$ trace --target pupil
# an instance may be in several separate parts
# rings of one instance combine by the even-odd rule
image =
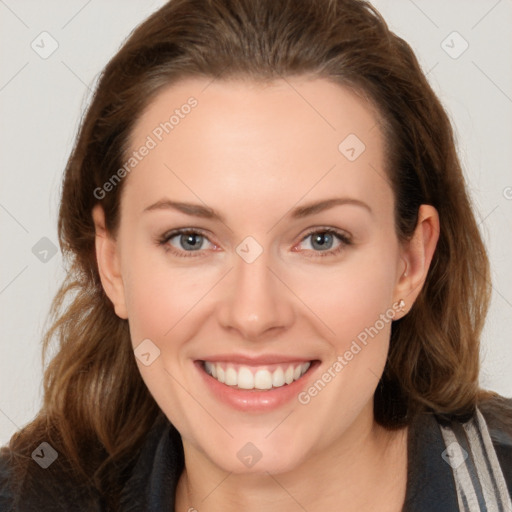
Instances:
[[[322,233],[324,234],[319,234],[315,237],[314,238],[314,243],[318,243],[320,244],[320,248],[326,248],[326,245],[329,245],[329,238],[332,238],[332,235],[328,233]],[[327,243],[326,241],[327,238]]]
[[[183,247],[184,246],[185,247],[190,246],[188,247],[194,249],[201,246],[197,242],[197,238],[201,235],[189,234],[184,234],[186,235],[182,235],[182,241],[184,241]]]

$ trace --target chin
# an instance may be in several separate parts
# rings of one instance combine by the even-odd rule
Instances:
[[[289,442],[273,442],[268,439],[259,441],[250,441],[251,437],[247,436],[242,440],[241,436],[218,445],[213,449],[212,445],[200,447],[213,464],[224,471],[240,475],[244,474],[253,475],[279,474],[294,470],[305,462],[307,455],[306,447],[300,447],[297,443]]]

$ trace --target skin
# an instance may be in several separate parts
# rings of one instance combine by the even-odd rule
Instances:
[[[382,329],[307,406],[294,400],[269,413],[240,412],[212,397],[192,361],[223,353],[255,355],[277,353],[322,361],[308,382],[314,382],[346,352],[355,338],[402,298],[406,305],[394,318],[407,314],[423,286],[438,238],[439,220],[435,208],[422,204],[415,234],[409,243],[399,243],[394,226],[394,197],[383,165],[383,139],[374,110],[359,94],[325,79],[300,77],[265,86],[250,82],[191,79],[172,85],[158,95],[136,124],[131,142],[133,150],[141,146],[154,128],[193,95],[199,103],[137,166],[125,180],[121,203],[121,223],[116,237],[106,231],[101,206],[94,207],[97,256],[102,283],[119,317],[128,319],[134,349],[147,337],[160,349],[160,355],[147,367],[137,360],[142,378],[160,407],[182,435],[186,466],[178,484],[176,510],[212,511],[361,510],[399,511],[405,498],[407,458],[407,429],[390,432],[377,425],[373,416],[373,396],[387,358],[391,322]],[[224,222],[187,215],[171,209],[143,210],[164,198],[205,205],[224,215]],[[352,204],[340,205],[301,219],[291,219],[290,211],[311,201],[343,196],[365,202],[371,210]],[[166,244],[190,257],[176,256],[155,241],[171,229],[196,227],[207,235],[195,243],[201,250],[193,251],[176,236]],[[350,234],[352,243],[346,246],[335,237],[324,249],[313,244],[313,236],[305,238],[311,228],[328,227]],[[367,147],[357,159],[351,162],[337,149],[340,142],[353,132]],[[253,263],[247,263],[235,250],[246,236],[252,236],[264,251]],[[249,441],[263,454],[261,460],[249,469],[237,458],[238,451]],[[324,250],[337,249],[342,244],[341,253],[321,257]]]

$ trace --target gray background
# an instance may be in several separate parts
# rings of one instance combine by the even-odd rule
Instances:
[[[63,275],[60,252],[52,253],[57,243],[56,226],[61,175],[72,146],[80,118],[88,102],[98,74],[134,27],[165,2],[141,0],[77,1],[0,0],[0,175],[0,336],[0,444],[6,443],[12,434],[31,420],[41,405],[42,389],[41,339],[50,302]],[[425,72],[449,113],[456,131],[459,151],[482,233],[489,249],[492,267],[493,293],[492,305],[483,335],[481,385],[507,396],[512,396],[512,350],[510,333],[512,329],[512,54],[511,50],[512,0],[375,0],[374,4],[381,12],[393,30],[412,45]],[[59,47],[48,57],[52,44]]]

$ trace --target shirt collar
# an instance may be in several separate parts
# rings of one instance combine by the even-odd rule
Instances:
[[[452,470],[448,463],[441,457],[446,448],[437,419],[433,413],[422,413],[417,416],[409,427],[408,438],[408,454],[407,487],[404,505],[402,512],[430,512],[434,510],[438,512],[453,512],[459,510],[454,480]]]

